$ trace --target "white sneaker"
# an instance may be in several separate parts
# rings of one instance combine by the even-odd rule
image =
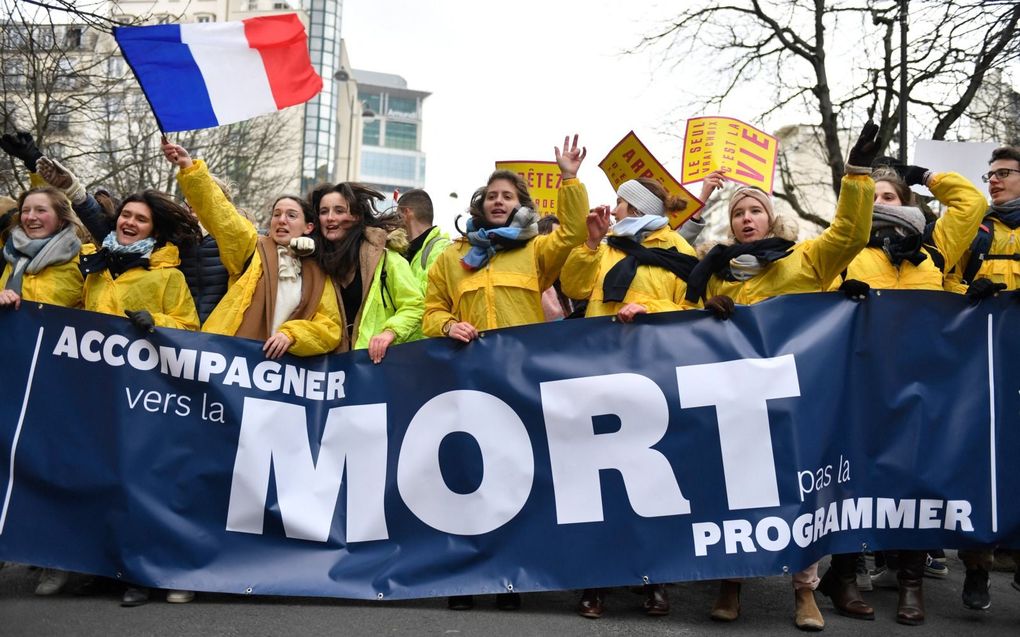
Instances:
[[[885,569],[873,576],[872,577],[872,583],[875,588],[892,589],[898,589],[899,585],[897,574],[897,569],[885,568]]]
[[[44,569],[41,575],[34,593],[40,596],[50,596],[59,593],[68,580],[69,576],[68,572],[55,569]]]
[[[194,591],[180,590],[167,590],[166,601],[169,603],[189,603],[194,599],[195,595]]]

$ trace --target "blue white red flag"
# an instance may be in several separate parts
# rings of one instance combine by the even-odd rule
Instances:
[[[304,27],[295,13],[245,19],[237,22],[176,24],[115,28],[114,35],[126,60],[135,74],[151,106],[163,132],[171,132],[207,128],[234,123],[308,101],[322,89],[322,81],[311,64]]]

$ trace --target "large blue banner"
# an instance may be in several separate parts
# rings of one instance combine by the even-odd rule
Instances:
[[[385,599],[508,591],[532,591],[794,572],[828,553],[880,549],[1020,544],[1020,481],[1012,461],[1020,447],[1020,303],[1006,295],[971,308],[961,296],[926,292],[883,292],[858,305],[834,293],[792,296],[738,309],[732,320],[722,322],[700,311],[645,316],[628,326],[600,318],[493,331],[467,346],[442,338],[395,347],[378,366],[363,352],[310,359],[265,360],[258,342],[163,329],[144,336],[121,318],[38,305],[0,313],[0,559],[112,576],[140,584],[189,590]]]

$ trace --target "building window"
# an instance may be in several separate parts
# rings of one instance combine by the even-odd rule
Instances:
[[[364,122],[363,129],[363,144],[367,146],[380,146],[380,121],[378,120]]]
[[[417,150],[417,125],[411,123],[388,121],[386,127],[385,146],[391,148],[410,150]]]
[[[245,10],[250,12],[251,11],[257,11],[259,7],[259,3],[258,0],[247,0]]]
[[[273,10],[285,10],[292,9],[288,2],[282,1],[278,1],[273,3]]]
[[[48,129],[55,132],[67,132],[70,127],[70,114],[66,112],[62,113],[50,113],[48,120]]]
[[[376,114],[380,114],[382,111],[382,102],[380,94],[367,93],[359,91],[358,99],[362,102],[364,108],[371,111]]]
[[[362,156],[362,173],[369,178],[382,178],[399,181],[415,182],[417,177],[417,158],[413,156],[388,154],[377,152],[365,151]]]
[[[66,32],[66,41],[68,49],[79,49],[82,45],[82,29],[79,27],[69,27]]]
[[[387,115],[403,118],[416,119],[418,115],[417,99],[410,98],[390,96],[387,105]]]
[[[198,23],[210,23],[215,21],[215,16],[211,14],[197,14],[195,17],[195,21]]]

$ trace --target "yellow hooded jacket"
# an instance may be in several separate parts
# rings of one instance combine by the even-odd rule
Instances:
[[[700,306],[684,300],[687,288],[686,282],[667,270],[659,267],[639,266],[629,289],[622,302],[606,302],[603,298],[603,284],[606,274],[627,254],[602,242],[595,251],[583,244],[572,250],[563,268],[560,278],[562,292],[571,299],[589,299],[586,317],[614,315],[626,304],[635,303],[645,306],[650,313],[673,311],[694,308]],[[680,253],[695,256],[695,251],[679,234],[667,225],[649,234],[640,244],[646,248],[677,249]]]
[[[232,336],[237,332],[263,273],[261,259],[256,247],[258,233],[253,224],[240,215],[211,178],[204,161],[196,160],[192,166],[180,171],[177,178],[183,194],[205,228],[217,241],[221,261],[229,273],[230,287],[201,328],[204,332]],[[284,321],[279,330],[294,342],[288,353],[300,356],[310,356],[332,352],[340,343],[340,319],[336,295],[332,285],[326,284],[318,306],[312,319]]]
[[[1018,255],[1017,259],[988,259],[983,261],[974,279],[986,278],[995,283],[1005,283],[1007,290],[1020,289],[1020,227],[1012,228],[994,217],[988,217],[983,220],[984,225],[990,225],[992,233],[992,242],[987,254],[992,255]],[[964,252],[957,261],[950,261],[947,257],[947,263],[952,263],[956,265],[945,278],[944,286],[946,290],[962,294],[966,292],[967,285],[962,282],[962,277],[971,256],[970,246],[977,234],[977,229],[982,223],[980,219],[978,225],[968,236]]]
[[[819,237],[796,244],[791,254],[768,265],[763,272],[745,281],[727,281],[713,274],[708,284],[706,298],[725,294],[739,304],[749,305],[784,294],[826,291],[832,283],[867,244],[870,235],[874,194],[874,183],[869,175],[845,175],[842,180],[841,189],[833,222]]]
[[[443,327],[452,322],[465,321],[482,330],[544,322],[540,295],[559,277],[560,271],[571,250],[583,242],[587,235],[585,220],[589,210],[587,191],[577,179],[564,180],[558,192],[558,216],[561,223],[551,234],[536,236],[523,247],[496,252],[485,267],[473,271],[463,268],[460,259],[470,251],[470,243],[464,238],[455,240],[438,258],[429,271],[423,323],[424,335],[431,337],[444,336]]]
[[[142,267],[132,268],[114,279],[108,270],[89,274],[85,278],[83,297],[84,309],[122,317],[127,310],[146,310],[151,313],[157,326],[196,331],[199,327],[199,320],[195,306],[183,275],[176,267],[180,264],[178,249],[172,244],[166,244],[151,253],[149,269]]]
[[[969,246],[987,209],[987,203],[983,194],[961,175],[954,173],[941,173],[934,176],[929,185],[930,189],[937,199],[947,207],[946,212],[935,222],[932,238],[935,246],[944,258],[946,271],[959,261],[963,253]],[[853,260],[847,270],[846,278],[860,280],[877,289],[906,289],[943,290],[945,272],[936,265],[927,250],[921,249],[930,256],[917,265],[904,261],[897,268],[881,249],[876,247],[866,247]],[[839,279],[833,285],[838,288]]]
[[[31,301],[72,308],[81,308],[84,279],[79,269],[79,258],[75,257],[62,264],[48,266],[36,274],[23,274],[21,296],[24,301]],[[0,277],[0,289],[4,289],[12,272],[11,267],[0,256],[0,266],[7,265]],[[83,245],[81,254],[89,254],[95,251],[91,245]],[[4,244],[0,243],[0,253]]]

